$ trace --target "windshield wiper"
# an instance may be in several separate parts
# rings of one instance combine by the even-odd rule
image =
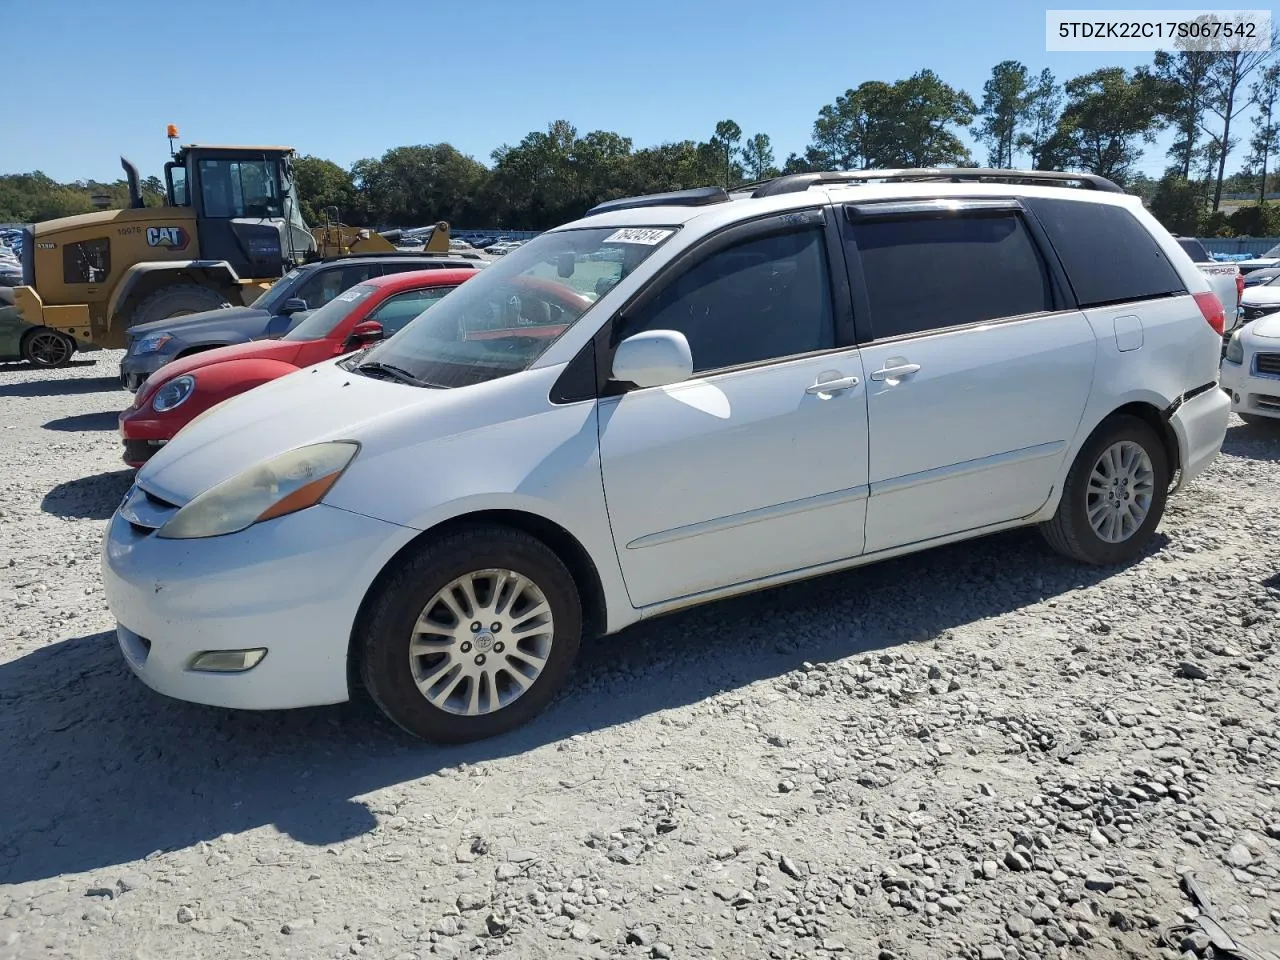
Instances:
[[[433,387],[434,385],[419,379],[400,367],[377,361],[366,361],[355,365],[354,370],[358,372],[366,372],[372,374],[384,374],[400,382],[420,387]]]

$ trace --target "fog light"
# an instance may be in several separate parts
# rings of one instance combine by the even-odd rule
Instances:
[[[226,650],[206,651],[195,656],[191,663],[190,669],[194,671],[207,672],[242,672],[252,669],[264,658],[267,652],[266,647],[243,650]]]

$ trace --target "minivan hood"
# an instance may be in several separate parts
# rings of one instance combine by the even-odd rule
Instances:
[[[184,504],[202,492],[260,462],[300,446],[329,440],[352,439],[364,422],[402,408],[439,402],[454,391],[419,388],[354,374],[338,367],[336,359],[297,371],[232,397],[212,409],[217,412],[183,428],[138,471],[137,481],[149,491],[172,502]]]
[[[538,368],[455,389],[421,388],[350,372],[337,365],[345,358],[337,358],[284,375],[217,405],[208,416],[184,427],[143,466],[136,478],[145,489],[173,503],[184,504],[210,488],[248,468],[300,446],[328,441],[355,440],[362,448],[349,472],[359,475],[362,469],[377,471],[379,458],[411,446],[416,448],[510,420],[529,408],[531,396],[545,400],[564,365]],[[341,495],[341,481],[333,493]]]
[[[126,331],[129,337],[136,338],[155,333],[171,333],[180,334],[184,331],[210,322],[223,323],[259,318],[263,321],[264,325],[271,315],[267,311],[250,307],[231,307],[211,310],[131,326]]]

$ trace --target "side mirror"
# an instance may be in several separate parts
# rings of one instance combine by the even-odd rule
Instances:
[[[382,339],[384,335],[383,326],[376,320],[367,320],[355,325],[346,340],[349,345],[359,345],[376,341]]]
[[[678,331],[658,330],[633,335],[618,345],[615,351],[612,367],[612,379],[632,383],[639,387],[662,386],[682,382],[693,375],[693,358],[686,337]]]
[[[270,317],[267,323],[263,334],[266,338],[273,339],[280,338],[289,330],[292,317],[277,314]]]
[[[301,298],[294,297],[286,299],[278,312],[280,315],[287,316],[308,309],[308,304],[306,300]]]

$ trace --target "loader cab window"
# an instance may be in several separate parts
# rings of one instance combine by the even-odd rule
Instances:
[[[104,238],[63,245],[64,282],[68,284],[94,284],[104,282],[110,271],[110,241]]]
[[[220,218],[272,218],[283,216],[283,211],[276,160],[225,160],[205,159],[198,162],[201,192],[205,216]]]

